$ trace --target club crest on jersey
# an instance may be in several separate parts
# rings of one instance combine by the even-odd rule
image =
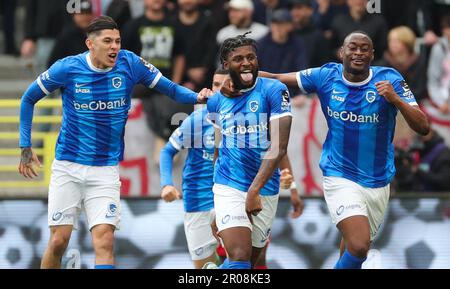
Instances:
[[[258,110],[259,106],[258,101],[250,101],[249,104],[249,108],[251,112],[256,112]]]
[[[376,92],[372,91],[368,91],[366,94],[366,100],[370,103],[372,103],[376,98]]]
[[[113,78],[112,79],[112,83],[113,87],[117,89],[121,87],[122,83],[122,81],[120,77],[115,77]]]

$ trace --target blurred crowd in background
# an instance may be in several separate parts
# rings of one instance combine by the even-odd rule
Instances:
[[[374,40],[375,58],[372,64],[394,67],[402,74],[420,104],[427,100],[443,117],[450,119],[450,0],[230,0],[0,0],[0,6],[3,34],[3,46],[0,50],[4,54],[32,61],[36,74],[42,72],[58,59],[86,51],[84,31],[92,19],[103,14],[111,16],[121,28],[122,48],[131,50],[159,68],[163,74],[178,83],[197,91],[210,85],[213,73],[219,65],[217,54],[220,45],[226,38],[252,31],[248,36],[258,41],[258,57],[260,69],[276,73],[296,71],[311,67],[320,66],[329,61],[338,61],[338,51],[346,35],[355,30],[363,30]],[[434,130],[430,134],[424,137],[414,137],[408,142],[399,144],[396,153],[396,163],[398,171],[394,186],[397,191],[450,192],[450,150],[444,139],[450,139]],[[148,118],[147,123],[159,138],[160,148],[175,129],[170,122],[173,113],[182,111],[188,113],[194,110],[192,106],[179,104],[166,97],[144,87],[136,87],[132,95],[142,99]],[[310,96],[302,95],[298,89],[291,88],[292,104],[301,108]],[[22,19],[17,19],[19,9],[23,10]],[[368,2],[373,8],[370,12],[367,8]],[[68,7],[77,13],[68,13]]]

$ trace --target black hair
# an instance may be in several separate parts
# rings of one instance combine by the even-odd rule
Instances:
[[[217,68],[214,73],[214,75],[218,74],[219,75],[228,75],[229,71],[227,69],[221,68]]]
[[[368,38],[369,40],[372,44],[373,47],[373,43],[371,38],[368,34],[368,33],[362,30],[357,30],[355,31],[354,31],[350,33],[345,37],[343,45],[345,45],[346,42],[351,35],[356,34],[361,34]]]
[[[119,30],[117,23],[110,17],[108,16],[100,16],[96,18],[89,24],[89,25],[86,31],[86,35],[89,37],[92,33],[97,35],[99,34],[101,30],[110,29],[115,29]]]
[[[250,31],[243,34],[244,35],[239,35],[235,37],[229,38],[224,41],[220,48],[220,60],[222,64],[225,62],[229,54],[237,48],[239,47],[246,46],[252,46],[256,52],[257,48],[257,44],[255,40],[250,38],[245,37],[248,34],[252,32]]]

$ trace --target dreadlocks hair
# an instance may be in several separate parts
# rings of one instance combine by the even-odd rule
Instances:
[[[226,60],[229,54],[230,53],[236,49],[236,48],[244,46],[252,46],[255,50],[256,52],[257,48],[257,44],[255,40],[250,38],[247,38],[246,35],[251,33],[251,31],[249,31],[241,35],[235,36],[237,37],[228,38],[224,41],[220,48],[220,60],[222,65]]]

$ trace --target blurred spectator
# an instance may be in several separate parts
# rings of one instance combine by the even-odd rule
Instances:
[[[413,167],[414,179],[419,184],[419,188],[421,191],[444,192],[450,191],[450,148],[445,143],[443,139],[433,128],[428,135],[419,137],[423,143],[423,147],[418,152],[420,157],[420,161],[419,165]]]
[[[307,67],[318,67],[329,61],[330,54],[329,43],[323,34],[321,30],[318,29],[313,25],[312,18],[313,13],[312,0],[290,0],[291,15],[293,20],[294,28],[295,33],[302,38],[306,54]]]
[[[216,49],[212,23],[211,19],[202,13],[199,9],[198,4],[198,0],[178,0],[178,16],[175,24],[176,34],[179,39],[177,42],[181,46],[180,50],[183,51],[183,57],[184,65],[182,82],[184,86],[188,87],[195,91],[207,86],[210,81],[208,78],[208,72],[212,72],[214,62],[217,48]]]
[[[83,52],[87,50],[87,47],[85,43],[86,36],[85,32],[90,23],[95,17],[92,11],[92,3],[88,0],[81,0],[80,5],[80,13],[76,13],[72,14],[73,25],[68,25],[61,33],[57,38],[54,46],[50,54],[47,66],[49,67],[58,60],[70,55],[75,55]]]
[[[268,27],[260,23],[253,22],[252,17],[254,9],[253,1],[249,0],[231,0],[229,3],[229,9],[228,13],[230,24],[219,31],[216,39],[219,46],[225,39],[246,33],[246,32],[250,31],[253,32],[247,36],[253,39],[258,40],[268,33]]]
[[[66,8],[67,1],[55,0],[28,0],[24,2],[26,6],[25,23],[25,36],[21,48],[21,56],[24,58],[33,58],[34,66],[37,72],[45,70],[49,56],[55,43],[56,38],[62,31],[65,26],[71,22],[70,16]]]
[[[348,7],[346,1],[348,0],[314,0],[313,3],[314,12],[313,17],[314,26],[318,28],[323,31],[330,31],[331,22],[337,15],[344,14],[348,14]]]
[[[399,26],[407,26],[411,28],[418,37],[423,37],[424,43],[429,46],[434,44],[439,39],[433,31],[432,12],[432,1],[428,0],[382,0],[381,5],[381,11],[387,23],[389,29]]]
[[[299,71],[306,68],[306,55],[303,42],[300,37],[292,33],[293,29],[293,25],[291,16],[289,10],[285,9],[280,9],[273,12],[271,18],[270,33],[258,41],[258,48],[257,53],[260,69],[274,73],[283,73],[293,71]],[[294,97],[299,93],[298,89],[290,88],[291,96]]]
[[[388,35],[388,49],[385,51],[382,59],[374,63],[374,65],[385,66],[389,66],[398,70],[405,79],[419,104],[425,98],[426,97],[426,68],[427,62],[425,50],[423,48],[419,54],[415,52],[416,38],[413,31],[408,26],[400,26],[391,30]]]
[[[213,32],[215,36],[219,30],[229,24],[229,20],[227,14],[224,12],[226,11],[225,6],[227,1],[223,0],[198,0],[200,9],[205,15],[214,20],[212,21],[213,27]]]
[[[176,56],[182,54],[179,50],[180,46],[175,44],[175,19],[166,11],[166,0],[145,0],[144,5],[145,13],[140,17],[130,20],[123,29],[122,36],[122,47],[134,52],[142,57],[149,62],[158,67],[162,74],[171,78],[178,83],[182,80],[180,71],[173,73],[174,60]]]
[[[439,109],[442,114],[450,114],[450,98],[449,94],[450,90],[450,15],[447,15],[442,18],[441,24],[443,37],[439,39],[439,40],[432,48],[429,61],[428,72],[428,90],[431,100]]]
[[[441,21],[444,16],[449,15],[450,15],[450,0],[423,0],[426,1],[432,2],[432,15],[433,29],[436,33],[440,33],[441,29]]]
[[[136,18],[142,16],[144,12],[145,11],[141,8],[144,6],[144,0],[128,0],[130,8],[132,18]]]
[[[16,0],[2,0],[0,3],[0,11],[3,15],[2,19],[4,40],[5,45],[4,49],[4,53],[7,54],[17,56],[20,54],[16,46],[15,39],[15,20]]]
[[[287,8],[287,0],[253,0],[254,6],[253,21],[269,26],[271,21],[271,18],[273,11],[283,8]]]
[[[177,39],[175,29],[175,20],[173,16],[169,14],[166,7],[167,0],[144,0],[145,10],[144,15],[138,18],[130,20],[126,25],[122,34],[122,47],[134,52],[152,64],[159,68],[162,74],[166,76],[171,77],[174,82],[179,83],[182,81],[184,62],[180,44],[176,43]],[[159,152],[172,133],[177,128],[171,124],[172,117],[175,113],[182,112],[189,114],[193,111],[192,105],[180,104],[166,96],[156,93],[141,85],[137,85],[133,90],[132,97],[137,97],[142,98],[143,106],[146,113],[148,125],[156,135],[156,142],[153,157],[155,163],[159,163]]]
[[[382,59],[381,58],[387,46],[387,26],[384,18],[380,15],[367,13],[366,8],[368,0],[346,0],[350,11],[346,14],[341,14],[336,16],[332,21],[331,27],[332,33],[332,45],[334,57],[337,61],[339,59],[338,52],[346,36],[352,32],[357,30],[361,30],[367,33],[372,39],[374,47],[374,60]]]
[[[131,11],[128,0],[109,0],[110,4],[107,4],[106,9],[102,9],[104,15],[110,16],[117,24],[120,30],[131,18]],[[141,8],[142,10],[142,5]]]
[[[431,129],[429,134],[425,136],[417,136],[408,154],[404,152],[397,153],[398,159],[398,172],[396,176],[399,191],[437,192],[448,192],[450,189],[450,148],[445,144],[444,140],[435,130]]]

